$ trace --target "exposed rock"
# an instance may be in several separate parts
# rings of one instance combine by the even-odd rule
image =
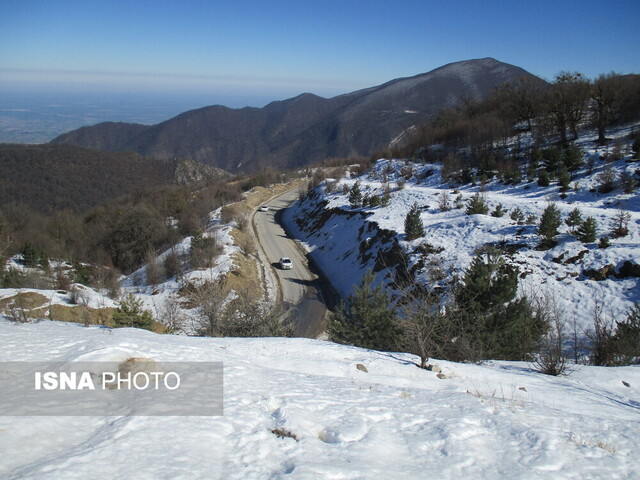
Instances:
[[[436,373],[441,373],[442,371],[440,367],[436,365],[434,365],[428,364],[426,368],[427,370],[432,371]]]
[[[615,273],[615,268],[612,264],[608,264],[603,267],[599,269],[592,269],[584,270],[583,273],[585,276],[593,280],[598,281],[606,280],[607,278]]]
[[[359,363],[357,365],[356,363],[356,368],[361,371],[367,373],[368,373],[368,370],[363,364]]]
[[[627,260],[623,264],[616,276],[618,278],[640,277],[640,265]]]
[[[627,382],[626,381],[622,381],[622,383],[624,386],[629,388],[630,386],[631,385]]]
[[[446,375],[442,373],[438,373],[436,376],[438,377],[436,378],[442,379],[446,379],[447,377]]]

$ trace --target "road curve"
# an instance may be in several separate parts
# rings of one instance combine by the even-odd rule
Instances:
[[[293,308],[294,335],[315,338],[323,332],[326,308],[323,301],[318,276],[311,271],[305,253],[285,231],[279,222],[283,211],[294,201],[298,198],[298,189],[294,189],[272,199],[267,204],[270,210],[266,212],[257,211],[254,216],[254,224],[258,242],[264,253],[261,257],[271,264],[266,266],[266,270],[271,268],[279,282],[282,302],[286,305]],[[293,263],[293,270],[281,270],[278,263],[281,257],[290,257]]]

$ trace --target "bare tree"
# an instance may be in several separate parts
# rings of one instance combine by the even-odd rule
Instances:
[[[156,309],[156,317],[167,329],[168,333],[184,333],[186,325],[186,320],[185,315],[180,306],[180,300],[178,295],[173,294],[165,299],[161,307]]]
[[[606,128],[615,120],[618,113],[622,90],[622,84],[620,75],[613,73],[600,75],[593,83],[591,91],[591,97],[593,101],[592,112],[592,117],[598,131],[598,144],[605,145],[607,141],[606,136]]]

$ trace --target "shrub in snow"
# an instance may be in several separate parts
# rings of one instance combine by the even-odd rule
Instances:
[[[143,309],[143,305],[141,299],[137,299],[130,293],[119,301],[118,307],[112,317],[115,327],[126,327],[141,328],[149,330],[153,329],[154,322],[151,313],[147,310]]]
[[[339,343],[349,344],[365,348],[386,351],[391,351],[397,348],[401,340],[401,330],[396,321],[396,315],[391,305],[391,299],[382,286],[373,287],[375,275],[369,270],[364,276],[360,284],[347,299],[346,303],[342,302],[337,311],[329,323],[328,330],[331,339]]]
[[[567,170],[563,168],[559,171],[558,176],[558,182],[560,189],[560,193],[565,193],[569,191],[570,189],[571,176]]]
[[[420,211],[418,206],[415,202],[407,214],[406,214],[404,226],[405,228],[405,237],[407,241],[411,241],[424,236],[425,233],[423,223],[420,217]]]
[[[511,211],[510,216],[511,220],[515,221],[518,225],[522,225],[523,224],[525,219],[524,214],[520,208],[516,207]]]
[[[542,171],[541,169],[537,182],[539,186],[544,187],[548,187],[550,184],[549,176],[547,171],[543,169]]]
[[[616,332],[613,339],[614,345],[614,350],[616,354],[618,364],[624,364],[637,363],[640,358],[640,303],[636,303],[629,311],[625,320],[617,323]]]
[[[599,248],[604,249],[609,247],[610,245],[610,240],[608,236],[603,236],[599,238]]]
[[[489,208],[483,195],[477,193],[467,202],[466,214],[469,215],[480,214],[487,215],[489,211]]]
[[[635,181],[633,177],[625,171],[621,173],[620,178],[620,184],[625,194],[630,194],[634,192],[635,186]]]
[[[616,189],[616,174],[612,167],[608,166],[605,170],[600,173],[597,178],[599,183],[599,187],[598,188],[599,192],[604,194],[609,193]]]
[[[546,208],[541,216],[538,228],[538,232],[541,237],[540,245],[544,248],[550,248],[556,245],[555,237],[558,235],[558,229],[561,223],[560,211],[554,203],[550,203]]]
[[[491,216],[499,218],[504,216],[505,212],[505,211],[503,208],[502,204],[498,204],[494,210],[491,214]]]
[[[619,238],[628,235],[628,224],[631,218],[631,213],[621,210],[614,216],[614,224],[610,236],[612,238]]]
[[[352,208],[358,208],[362,206],[362,202],[363,198],[360,188],[359,182],[355,182],[350,191],[349,196],[349,202]]]

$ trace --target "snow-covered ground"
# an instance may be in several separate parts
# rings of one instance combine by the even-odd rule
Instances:
[[[599,269],[609,264],[618,271],[625,261],[640,264],[640,198],[637,187],[633,193],[624,193],[620,187],[608,195],[595,192],[601,171],[611,167],[617,176],[624,171],[638,179],[639,162],[628,162],[632,154],[614,162],[603,161],[598,158],[604,151],[593,146],[595,137],[586,135],[577,143],[585,150],[585,158],[594,157],[594,171],[588,174],[586,165],[573,174],[571,191],[561,198],[557,182],[552,181],[550,187],[541,187],[525,179],[517,185],[507,185],[494,178],[485,185],[453,185],[442,181],[440,165],[411,164],[398,160],[379,160],[371,171],[361,176],[340,179],[330,192],[321,186],[317,196],[299,202],[284,216],[290,228],[303,241],[312,257],[342,295],[347,297],[367,269],[374,268],[379,261],[376,249],[389,248],[389,241],[374,245],[362,243],[376,240],[377,229],[391,231],[408,257],[410,268],[425,260],[437,266],[448,277],[463,274],[480,246],[503,243],[519,246],[509,260],[520,270],[519,294],[547,296],[561,311],[568,324],[574,321],[582,332],[591,326],[596,305],[604,306],[603,313],[613,319],[624,318],[630,307],[640,300],[640,279],[636,277],[593,280],[584,275],[584,271]],[[622,210],[630,213],[629,235],[611,240],[611,246],[605,249],[598,248],[598,242],[583,244],[571,233],[564,221],[574,208],[581,210],[583,218],[594,216],[598,225],[598,237],[608,234],[614,225],[614,218]],[[540,239],[537,230],[537,222],[519,225],[508,214],[517,207],[525,217],[534,216],[537,220],[552,201],[561,211],[563,221],[557,245],[549,250],[537,250]],[[363,194],[382,195],[385,179],[392,189],[390,204],[384,207],[352,209],[343,188],[358,182]],[[425,237],[408,243],[404,239],[404,218],[413,204],[419,205],[425,230]],[[465,208],[469,199],[483,190],[491,213],[499,203],[508,212],[499,218],[488,215],[466,215]],[[427,263],[416,268],[420,281],[429,284]],[[335,213],[318,229],[312,228],[319,217],[333,209]],[[612,132],[611,136],[625,141],[631,126]],[[424,256],[415,250],[422,244],[428,244],[435,253]],[[402,178],[401,170],[413,167],[414,176],[407,181]],[[450,210],[440,209],[443,193],[448,194]],[[380,280],[390,283],[392,278],[384,268]],[[453,206],[459,196],[463,208]],[[405,184],[398,190],[398,181]],[[433,173],[424,179],[426,171]]]
[[[216,479],[266,479],[273,478],[326,479],[439,478],[569,479],[588,478],[632,479],[640,477],[636,448],[640,438],[640,366],[612,368],[580,366],[564,377],[549,377],[534,372],[527,363],[490,362],[482,366],[436,361],[446,379],[412,365],[418,358],[405,354],[377,352],[310,339],[218,339],[160,335],[137,329],[108,329],[47,321],[33,324],[13,324],[0,318],[0,361],[123,361],[130,357],[145,357],[160,361],[224,361],[224,416],[215,417],[0,417],[0,477],[6,479]],[[296,437],[277,437],[273,429]],[[0,372],[0,381],[8,381],[7,375]]]

